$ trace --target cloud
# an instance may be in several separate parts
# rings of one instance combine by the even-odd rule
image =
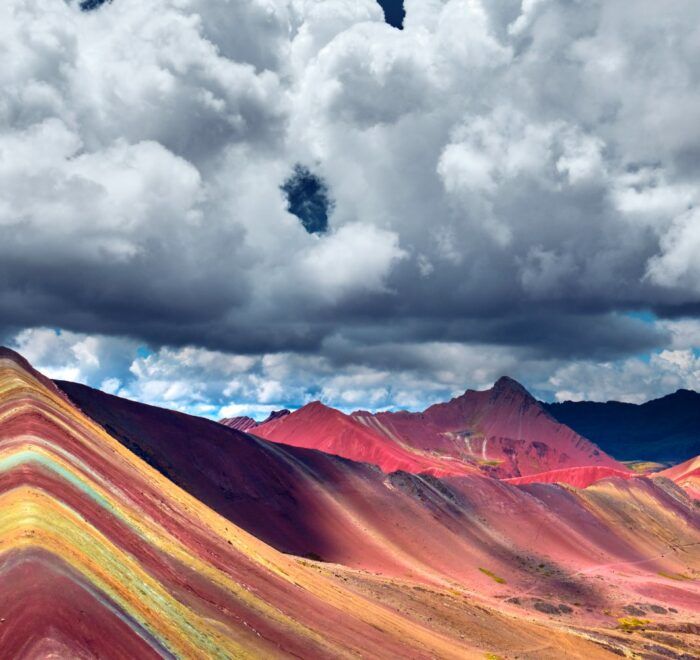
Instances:
[[[398,236],[394,233],[361,223],[346,224],[336,232],[312,246],[302,258],[300,266],[302,282],[306,283],[305,290],[313,290],[321,303],[328,301],[339,301],[344,297],[366,292],[387,293],[386,280],[395,262],[405,258],[408,254],[399,247]]]
[[[661,253],[655,256],[649,261],[647,273],[651,279],[659,284],[673,289],[680,287],[692,293],[700,294],[700,264],[697,257],[700,252],[700,210],[693,208],[674,219],[671,226],[661,239]]]
[[[632,403],[641,403],[653,398],[658,398],[682,388],[700,390],[700,356],[691,350],[664,350],[653,353],[650,359],[631,358],[615,363],[574,363],[561,367],[555,371],[548,381],[547,386],[554,391],[555,400],[587,400],[600,401],[617,400]]]
[[[23,355],[31,363],[49,377],[86,383],[109,390],[115,390],[125,375],[126,366],[139,347],[132,341],[99,336],[80,334],[43,328],[29,328],[20,332],[7,343]]]
[[[697,24],[700,8],[696,2],[538,2],[466,0],[406,0],[404,30],[392,28],[376,0],[256,0],[219,3],[202,0],[115,0],[91,11],[53,0],[7,0],[0,8],[0,36],[4,50],[0,87],[0,333],[11,338],[30,328],[63,328],[62,336],[110,337],[160,352],[192,349],[265,360],[278,353],[290,363],[318,358],[323,363],[402,376],[406,357],[441,345],[505,356],[510,370],[570,364],[619,364],[642,352],[679,351],[668,325],[630,320],[629,311],[650,309],[667,318],[693,317],[700,308],[700,274],[697,267],[700,150]],[[304,162],[335,200],[328,231],[308,234],[281,189],[296,164]],[[351,399],[373,405],[410,399],[421,386],[430,392],[434,369],[424,363],[399,389],[342,383]],[[115,375],[122,382],[164,381],[141,392],[155,400],[186,398],[176,376],[159,376],[142,365],[144,376]],[[272,380],[302,398],[289,373]],[[203,387],[200,405],[212,405],[213,390]],[[259,397],[273,398],[271,386],[249,390]]]

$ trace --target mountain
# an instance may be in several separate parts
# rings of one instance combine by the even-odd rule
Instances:
[[[14,353],[0,350],[0,647],[4,658],[73,657],[77,658],[254,657],[340,657],[348,654],[377,657],[420,656],[464,657],[467,648],[348,589],[340,579],[285,556],[213,512],[133,454],[70,403],[67,397]]]
[[[668,478],[681,487],[692,497],[700,501],[700,455],[681,464],[657,473],[657,476]]]
[[[541,404],[555,418],[596,443],[604,450],[620,460],[644,460],[675,464],[700,455],[700,394],[689,390],[679,390],[675,393],[641,404],[634,404],[611,401],[606,403],[592,402],[570,402]]]
[[[670,480],[606,478],[583,490],[552,484],[513,485],[476,473],[443,477],[382,470],[318,451],[278,444],[206,420],[129,401],[62,381],[59,389],[15,354],[0,352],[0,584],[0,648],[11,657],[346,657],[476,658],[484,656],[602,658],[648,654],[651,638],[627,633],[618,623],[634,610],[665,656],[697,655],[698,645],[686,631],[700,624],[699,558],[692,549],[700,540],[699,512]]]
[[[227,418],[223,418],[218,422],[230,428],[241,431],[245,431],[253,428],[258,425],[258,422],[253,418],[246,416],[239,416],[241,417]]]
[[[475,471],[443,479],[401,471],[386,474],[370,464],[351,461],[324,452],[266,441],[203,419],[122,399],[81,385],[58,381],[59,386],[79,408],[163,474],[240,527],[282,551],[357,568],[395,575],[429,575],[435,580],[449,579],[471,584],[478,575],[478,564],[488,564],[515,583],[530,581],[527,572],[521,575],[512,557],[538,553],[537,546],[551,531],[550,548],[561,561],[574,553],[580,563],[605,551],[586,541],[574,550],[571,544],[557,539],[576,537],[579,514],[572,513],[569,493],[558,488],[548,495],[550,501],[539,501],[525,490],[504,485]],[[615,531],[607,521],[602,527],[606,539],[615,538]],[[557,513],[562,497],[567,503],[567,517]],[[574,510],[591,508],[586,502],[582,494]],[[311,405],[310,410],[325,414],[325,406]],[[338,413],[354,429],[355,419]],[[519,525],[524,534],[514,539],[514,531]],[[546,577],[542,577],[542,589],[548,589]],[[599,476],[620,476],[614,471]],[[301,422],[314,420],[300,415]]]
[[[657,608],[673,607],[692,619],[697,587],[693,581],[666,593],[673,579],[658,575],[686,575],[698,568],[691,555],[673,553],[670,548],[698,541],[698,515],[680,491],[668,485],[603,468],[602,480],[586,490],[573,490],[552,484],[512,485],[474,473],[440,478],[402,471],[386,473],[369,464],[354,462],[325,452],[269,442],[202,419],[119,399],[79,385],[59,383],[75,402],[136,452],[145,455],[181,485],[192,490],[235,523],[279,549],[326,562],[329,568],[359,589],[369,590],[383,600],[397,598],[405,612],[416,606],[389,590],[409,579],[410,594],[429,594],[441,584],[468,590],[470,600],[458,606],[469,615],[460,634],[476,625],[470,615],[487,610],[488,616],[478,634],[495,621],[493,610],[507,608],[510,632],[522,641],[522,617],[542,616],[542,611],[564,604],[555,616],[587,621],[588,625],[607,625],[605,611],[618,612],[621,617],[634,602],[650,602]],[[490,648],[504,648],[497,629]],[[635,502],[636,523],[630,526],[628,509]],[[431,618],[440,619],[445,612],[431,610]],[[328,414],[320,405],[312,405],[311,411]],[[564,649],[560,638],[553,647]]]
[[[256,435],[278,443],[319,450],[353,460],[374,464],[386,472],[401,470],[414,473],[425,473],[437,475],[477,473],[477,469],[468,462],[448,456],[440,456],[402,441],[385,433],[379,428],[368,428],[363,417],[346,414],[315,401],[286,416],[271,420],[255,427],[253,431]]]
[[[439,475],[466,474],[476,468],[498,477],[516,477],[573,467],[596,466],[627,472],[627,468],[600,450],[593,444],[556,420],[517,381],[504,377],[487,391],[469,391],[447,403],[433,405],[421,413],[399,412],[372,413],[360,411],[347,415],[315,402],[286,417],[254,427],[256,435],[278,442],[318,449],[345,457],[374,463],[386,471],[400,469],[412,472],[428,472]]]
[[[628,485],[618,478],[607,478],[587,490],[573,492],[556,485],[530,484],[516,487],[477,473],[439,477],[402,471],[386,473],[369,464],[351,461],[321,451],[270,442],[199,418],[121,399],[80,385],[58,382],[74,403],[133,450],[234,523],[282,551],[397,579],[419,579],[433,585],[447,581],[484,594],[529,592],[522,608],[531,613],[535,602],[551,593],[588,602],[598,611],[607,598],[618,599],[588,587],[588,580],[564,576],[582,569],[597,574],[597,565],[636,563],[642,551],[654,556],[667,554],[665,534],[656,536],[660,525],[676,538],[687,538],[695,515],[679,491],[670,494],[645,478]],[[314,422],[313,412],[349,423],[353,437],[358,420],[314,403],[303,415],[291,414],[300,422]],[[628,537],[626,506],[637,499],[646,503],[637,513],[640,523]],[[651,567],[671,574],[689,570],[685,564],[658,566]],[[480,567],[505,580],[507,587],[482,572]],[[647,590],[657,589],[653,574],[645,584]],[[629,601],[638,600],[640,594],[629,594]],[[539,564],[552,567],[543,572]]]
[[[272,443],[208,420],[119,398],[79,384],[57,381],[58,386],[70,397],[71,401],[129,449],[198,499],[234,523],[283,552],[352,564],[351,554],[362,554],[366,561],[379,565],[393,562],[382,546],[364,543],[365,537],[356,521],[364,516],[360,510],[366,499],[380,500],[386,491],[378,470],[368,464],[352,462],[318,451]],[[391,524],[381,517],[370,525],[379,528]]]

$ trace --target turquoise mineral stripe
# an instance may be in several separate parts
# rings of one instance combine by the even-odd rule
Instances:
[[[80,517],[87,525],[87,529],[75,528],[74,533],[76,541],[83,547],[92,546],[92,552],[101,566],[112,566],[113,572],[122,584],[129,584],[131,593],[138,593],[148,601],[155,604],[171,621],[176,622],[178,627],[190,640],[194,641],[202,648],[207,650],[207,657],[224,659],[228,656],[218,646],[215,640],[195,626],[172,607],[170,601],[162,595],[150,589],[130,575],[126,568],[110,560],[105,548],[91,542],[92,538],[88,530],[97,530],[72,508],[56,500],[56,504]],[[5,472],[29,464],[37,464],[55,473],[123,521],[128,524],[124,517],[102,496],[60,465],[40,453],[28,448],[0,459],[0,472]],[[162,638],[148,620],[134,615],[134,621],[143,627],[162,645],[171,652],[175,654],[168,641]],[[131,609],[128,602],[106,589],[105,592],[127,612]],[[49,528],[54,528],[55,521],[48,519],[43,522]],[[144,538],[139,530],[130,525],[128,526]],[[55,533],[60,533],[61,529],[55,528]]]
[[[79,490],[87,495],[101,506],[109,511],[122,520],[124,520],[118,510],[106,499],[82,480],[58,463],[50,459],[40,452],[27,448],[0,459],[0,472],[8,471],[25,464],[30,463],[35,463],[57,474]]]

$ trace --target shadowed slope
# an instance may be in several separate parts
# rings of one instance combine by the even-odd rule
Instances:
[[[427,528],[435,525],[430,512],[423,510],[410,498],[388,489],[382,472],[372,465],[355,462],[318,451],[269,442],[207,420],[118,398],[81,385],[59,382],[61,387],[81,409],[137,455],[142,457],[163,474],[219,513],[264,541],[285,552],[363,567],[405,572],[427,551],[416,549],[415,556],[409,553],[418,542],[399,536],[398,543],[406,543],[405,550],[396,549],[387,537],[401,520],[412,528],[416,521],[423,521]]]

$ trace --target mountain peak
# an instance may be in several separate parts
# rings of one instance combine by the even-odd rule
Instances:
[[[287,407],[282,409],[276,410],[271,412],[266,419],[259,423],[262,424],[284,417],[292,413]]]
[[[339,412],[335,409],[330,407],[319,400],[314,400],[302,406],[299,410],[312,411],[328,411]]]
[[[492,391],[497,395],[499,395],[508,393],[517,394],[531,398],[533,397],[526,388],[517,381],[509,376],[502,376],[493,384]]]

